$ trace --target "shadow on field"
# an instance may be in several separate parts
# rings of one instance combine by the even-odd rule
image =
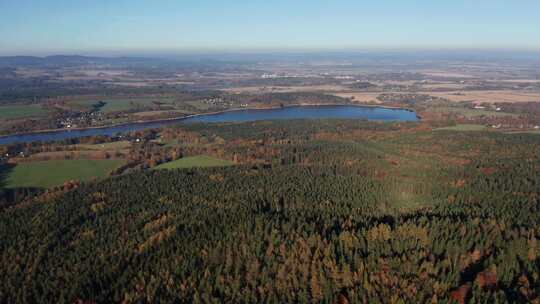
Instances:
[[[28,197],[35,196],[43,192],[43,189],[37,188],[26,187],[22,188],[7,188],[7,179],[10,173],[12,172],[15,165],[9,164],[0,164],[0,211],[3,209],[14,205]]]
[[[0,164],[0,189],[5,189],[3,188],[7,186],[7,179],[9,175],[12,171],[15,166],[16,165],[11,164],[7,164],[3,163],[5,164]]]

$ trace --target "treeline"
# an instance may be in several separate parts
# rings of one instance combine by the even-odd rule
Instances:
[[[262,94],[258,96],[251,97],[250,101],[255,103],[274,104],[280,104],[287,105],[304,103],[311,104],[323,104],[327,103],[338,104],[345,104],[351,101],[348,99],[332,95],[310,92],[293,92],[291,93],[274,93]]]

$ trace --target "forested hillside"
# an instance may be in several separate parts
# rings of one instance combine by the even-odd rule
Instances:
[[[179,133],[219,139],[222,157],[236,160],[233,167],[166,170],[146,170],[81,185],[73,190],[48,192],[0,210],[0,303],[108,303],[113,302],[136,303],[400,303],[469,303],[540,302],[540,136],[479,132],[432,131],[415,124],[377,123],[342,121],[294,121],[190,126],[162,133]]]

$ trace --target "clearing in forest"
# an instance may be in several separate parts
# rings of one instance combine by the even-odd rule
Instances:
[[[5,172],[6,177],[3,183],[6,188],[29,187],[44,188],[48,188],[60,185],[69,180],[87,181],[96,178],[106,177],[111,171],[124,163],[124,160],[82,160],[58,160],[42,161],[23,163],[19,164]]]
[[[182,168],[205,167],[219,167],[235,165],[232,161],[224,160],[203,155],[195,156],[182,158],[174,161],[165,163],[154,168],[157,169],[176,169]]]

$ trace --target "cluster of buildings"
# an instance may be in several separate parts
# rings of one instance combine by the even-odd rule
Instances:
[[[105,118],[102,112],[93,111],[95,112],[83,112],[71,113],[62,117],[57,120],[57,124],[58,128],[74,128],[81,127],[92,126],[97,124]]]
[[[235,106],[235,102],[233,101],[227,101],[220,97],[215,97],[213,98],[207,98],[203,100],[203,103],[205,103],[212,106],[223,107],[231,107]],[[241,107],[246,107],[249,105],[246,103],[242,103],[238,105]]]
[[[265,73],[260,76],[263,79],[268,79],[287,78],[321,78],[322,75],[306,74],[305,75],[299,74],[283,74],[269,73]]]
[[[488,108],[485,106],[479,105],[477,104],[473,106],[473,109],[484,110]],[[502,108],[501,107],[497,107],[493,106],[492,109],[496,111],[502,111]]]

